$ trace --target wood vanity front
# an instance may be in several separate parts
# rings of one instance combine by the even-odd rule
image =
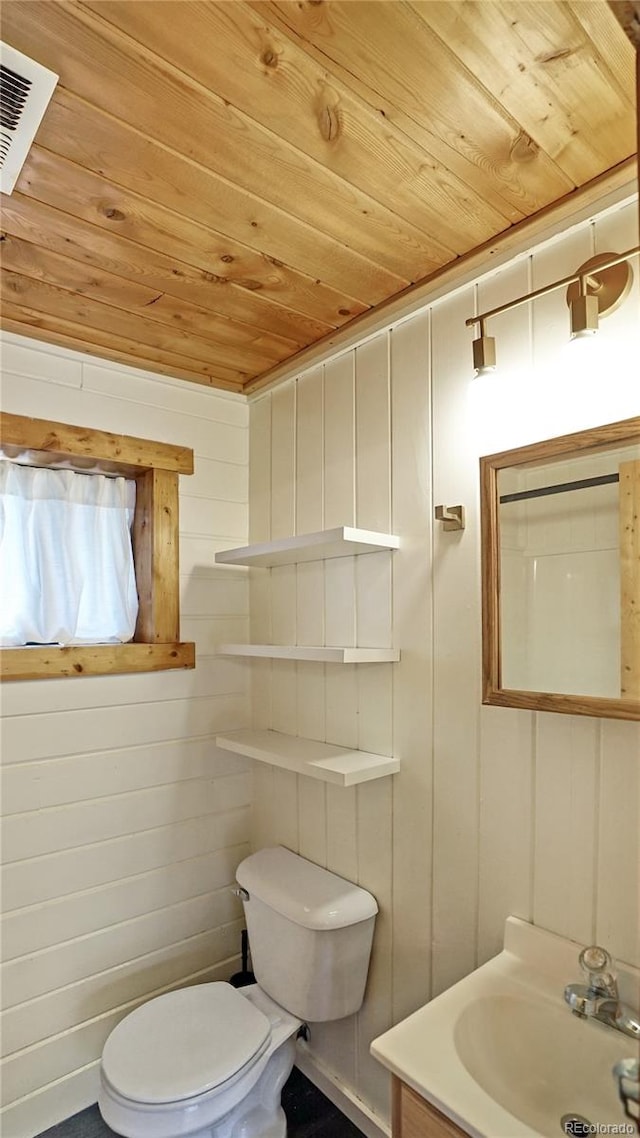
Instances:
[[[392,1074],[392,1138],[468,1138],[467,1134],[410,1087],[396,1076]]]

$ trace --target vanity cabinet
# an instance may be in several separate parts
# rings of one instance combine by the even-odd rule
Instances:
[[[467,1134],[395,1075],[392,1078],[392,1138],[468,1138]]]

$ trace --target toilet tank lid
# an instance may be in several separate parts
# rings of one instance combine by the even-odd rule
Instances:
[[[238,867],[236,874],[238,884],[271,908],[296,924],[314,930],[329,930],[353,925],[373,917],[378,911],[377,903],[372,894],[349,881],[280,846],[260,850],[246,858]]]

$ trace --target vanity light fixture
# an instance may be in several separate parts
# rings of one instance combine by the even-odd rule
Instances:
[[[622,254],[608,253],[597,255],[583,264],[572,274],[466,320],[466,326],[479,325],[479,336],[473,340],[473,363],[477,376],[496,370],[495,338],[486,334],[486,321],[490,318],[567,285],[566,301],[570,311],[570,334],[572,339],[589,336],[597,332],[599,318],[615,310],[624,301],[630,290],[634,274],[628,260],[640,251],[639,245]]]

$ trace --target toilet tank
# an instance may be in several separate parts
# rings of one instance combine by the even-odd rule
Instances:
[[[260,987],[280,1005],[301,1019],[311,1022],[335,1020],[350,1015],[359,1009],[364,997],[377,905],[375,898],[367,891],[278,845],[249,855],[237,868],[236,881],[249,895],[243,901],[251,953],[252,967]]]

